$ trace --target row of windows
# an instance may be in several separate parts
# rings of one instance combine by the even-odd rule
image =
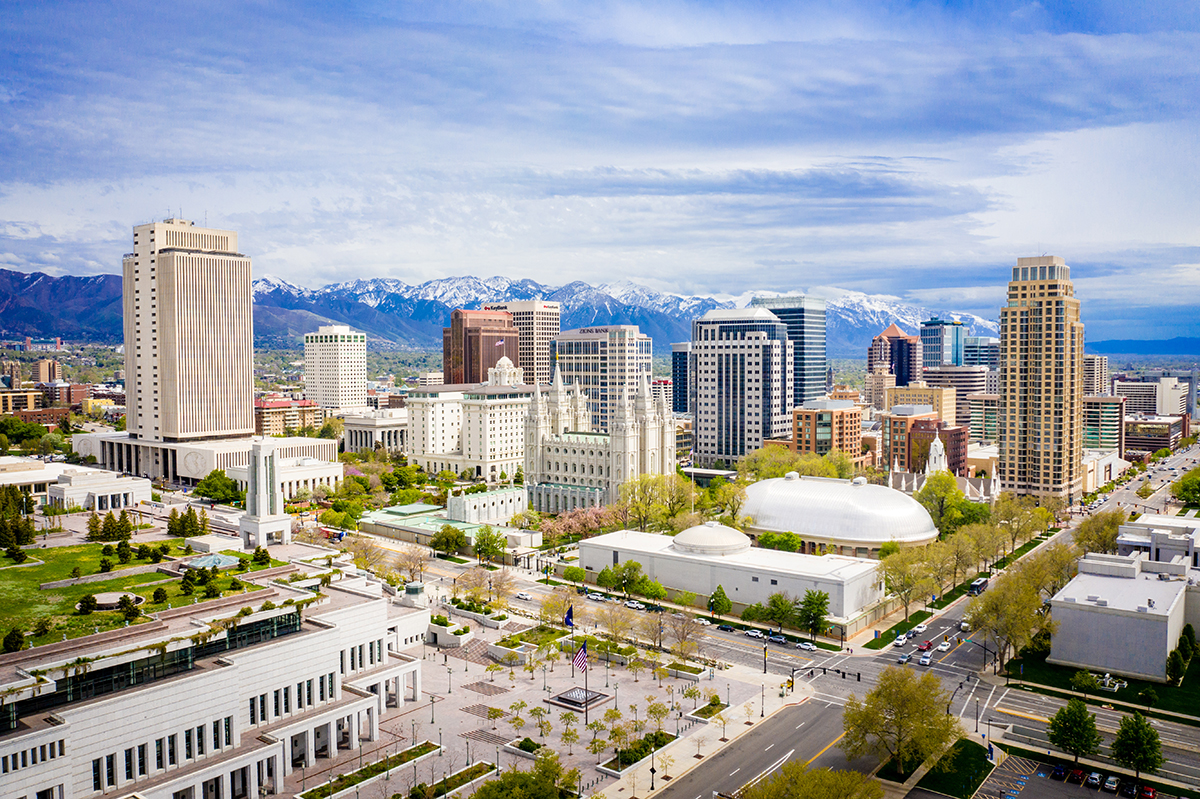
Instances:
[[[208,751],[207,744],[211,739],[211,752],[215,753],[233,746],[232,716],[227,716],[222,719],[216,719],[209,725],[203,724],[183,731],[183,761],[204,757]],[[149,774],[148,753],[148,743],[141,743],[133,747],[128,747],[122,752],[123,782],[127,783]],[[117,752],[92,760],[93,791],[99,791],[117,785]],[[179,763],[178,733],[154,740],[155,754],[155,771],[161,771]]]
[[[7,755],[0,756],[0,772],[5,774],[33,766],[64,755],[65,740],[60,740],[32,747]]]

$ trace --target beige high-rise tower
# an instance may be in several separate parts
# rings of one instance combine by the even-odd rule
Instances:
[[[134,250],[123,258],[124,331],[127,397],[127,429],[131,437],[152,441],[177,442],[247,437],[254,433],[251,260],[238,252],[236,232],[196,227],[191,221],[173,218],[134,227]]]
[[[1001,404],[999,426],[999,476],[1004,490],[1019,494],[1062,497],[1072,502],[1081,495],[1083,365],[1084,327],[1080,319],[1080,302],[1074,295],[1069,268],[1061,257],[1019,258],[1008,287],[1008,305],[1000,310],[1001,365]]]

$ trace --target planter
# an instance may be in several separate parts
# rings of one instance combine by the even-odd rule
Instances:
[[[684,715],[684,718],[708,724],[712,722],[712,717],[727,710],[728,706],[722,703],[719,708],[710,715],[698,715],[708,707],[708,705],[703,705]]]
[[[536,760],[538,749],[532,752],[528,752],[518,747],[518,744],[524,739],[514,739],[501,747],[507,752],[516,756],[531,760]],[[544,748],[544,744],[539,749]]]
[[[326,799],[344,799],[355,795],[367,786],[385,779],[388,772],[384,771],[330,794],[323,794],[321,790],[322,786],[316,786],[304,793],[295,795],[295,799],[318,799],[322,797]],[[439,749],[435,744],[432,751],[393,767],[392,770],[411,767],[422,762],[432,756],[437,756]],[[428,740],[422,743],[432,745]]]
[[[490,658],[503,665],[508,666],[510,657],[515,658],[511,665],[522,666],[526,664],[531,653],[536,652],[537,647],[532,644],[523,643],[520,649],[511,649],[495,643],[488,643],[487,653]]]
[[[457,648],[463,646],[472,639],[474,634],[470,631],[460,635],[455,635],[454,631],[461,628],[457,625],[445,626],[429,623],[427,627],[427,637],[430,643],[440,648]]]
[[[611,768],[609,764],[615,762],[616,758],[603,765],[596,766],[596,769],[602,773],[619,778],[627,771],[637,767],[643,762],[669,746],[673,743],[679,740],[679,737],[668,735],[671,740],[649,753],[643,758],[620,769]]]
[[[683,671],[675,669],[668,669],[668,674],[672,677],[699,683],[703,672],[694,674],[687,671]]]
[[[487,615],[459,609],[453,605],[448,603],[442,603],[442,607],[447,609],[448,613],[476,622],[482,626],[494,629],[498,629],[504,624],[504,620],[499,620],[493,616],[502,614]]]

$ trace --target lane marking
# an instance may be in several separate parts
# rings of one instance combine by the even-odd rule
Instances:
[[[795,729],[799,729],[805,725],[806,723],[807,722],[802,722],[798,725],[797,725]]]
[[[739,767],[729,774],[729,776],[733,776],[740,771],[740,767]]]
[[[1048,723],[1048,719],[1044,717],[1034,715],[998,707],[992,708],[999,712],[1033,721],[1044,723]]]
[[[749,782],[743,788],[755,785],[765,777],[779,767],[794,754],[795,750],[792,749]]]
[[[771,744],[764,749],[764,751],[768,751],[776,744]]]
[[[836,744],[844,737],[845,733],[843,732],[816,754],[813,758],[808,761],[806,765],[809,765],[822,755],[829,749]]]

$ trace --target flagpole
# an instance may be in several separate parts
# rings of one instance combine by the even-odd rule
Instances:
[[[588,672],[590,671],[587,667],[586,652],[586,648],[584,651],[584,663],[583,667],[585,678],[585,727],[587,727],[590,702],[590,696],[588,688]]]

